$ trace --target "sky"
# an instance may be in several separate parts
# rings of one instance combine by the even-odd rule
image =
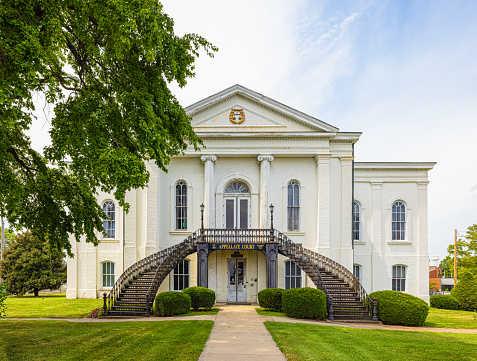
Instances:
[[[337,127],[342,131],[364,132],[355,147],[356,161],[423,162],[438,162],[429,174],[429,255],[444,259],[448,245],[453,243],[454,229],[465,231],[467,227],[477,222],[477,31],[477,1],[392,1],[244,0],[237,2],[218,0],[163,0],[164,11],[174,19],[176,34],[198,33],[220,49],[212,60],[203,52],[196,63],[196,75],[183,89],[171,84],[175,94],[184,107],[235,84],[244,86]],[[48,143],[48,121],[43,119],[51,117],[51,109],[39,109],[39,121],[31,128],[32,141],[40,148]]]

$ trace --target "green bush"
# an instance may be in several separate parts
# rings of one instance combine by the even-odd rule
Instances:
[[[155,303],[153,309],[156,314],[160,316],[170,316],[188,313],[191,307],[191,297],[185,293],[170,291],[158,294],[155,299]]]
[[[453,310],[457,310],[459,306],[459,301],[455,298],[449,295],[441,295],[437,294],[439,295],[432,295],[430,298],[430,306],[435,308]]]
[[[385,324],[416,326],[420,326],[424,323],[429,311],[429,307],[427,303],[420,298],[401,292],[387,290],[389,291],[378,291],[370,294],[371,299],[378,298],[378,318]]]
[[[191,299],[191,305],[193,309],[197,311],[199,308],[210,309],[214,306],[216,296],[214,291],[204,287],[190,287],[183,290],[182,292],[189,295]]]
[[[282,293],[282,307],[283,311],[287,316],[295,318],[318,319],[322,319],[327,316],[326,297],[324,292],[320,290],[306,287],[308,288],[298,288],[286,290]]]
[[[454,287],[451,291],[451,295],[457,299],[459,303],[459,309],[473,311],[477,309],[477,281],[474,280],[472,274],[467,272],[462,275],[461,279]]]
[[[0,285],[0,318],[5,317],[5,312],[6,308],[4,302],[6,299],[6,295],[7,297],[8,293],[5,289],[4,284],[4,282],[1,282]]]
[[[278,311],[278,312],[282,311],[282,295],[285,290],[280,288],[270,288],[261,290],[258,294],[258,301],[261,308],[268,309],[274,311]]]

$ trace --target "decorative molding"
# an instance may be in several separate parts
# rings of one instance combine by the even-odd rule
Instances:
[[[217,162],[217,156],[213,155],[202,155],[200,159],[204,163],[209,160],[215,163]]]
[[[229,117],[230,122],[234,124],[240,124],[244,122],[245,120],[245,114],[243,110],[243,109],[232,108],[230,112]],[[238,117],[238,120],[235,119]],[[236,113],[238,112],[239,114]]]
[[[266,161],[272,162],[274,159],[275,158],[271,155],[259,155],[257,158],[257,162],[260,163],[264,160],[268,160]]]

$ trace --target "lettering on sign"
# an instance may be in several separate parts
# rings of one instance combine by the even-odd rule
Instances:
[[[214,250],[260,250],[264,249],[265,245],[263,244],[253,244],[233,243],[209,243],[209,249]]]

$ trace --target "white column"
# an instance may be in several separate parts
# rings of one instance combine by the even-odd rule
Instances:
[[[258,155],[257,159],[261,166],[260,171],[260,228],[267,228],[270,226],[269,221],[269,216],[268,207],[270,204],[270,187],[271,179],[270,164],[275,158],[271,155]]]
[[[326,155],[316,155],[315,158],[317,165],[317,181],[318,185],[317,200],[317,251],[325,256],[330,257],[330,179],[330,155],[324,154]]]
[[[146,228],[147,226],[145,249],[145,255],[146,257],[156,252],[157,251],[158,237],[158,233],[159,223],[157,222],[158,218],[158,210],[159,204],[157,198],[158,190],[158,174],[159,170],[154,162],[148,162],[147,166],[150,176],[148,185],[147,190],[147,203],[146,210],[147,214],[146,219]]]
[[[353,156],[348,157],[340,157],[341,167],[341,231],[340,254],[340,258],[339,260],[340,264],[351,270],[353,266],[352,232],[352,188],[353,184],[352,173],[352,166]]]
[[[385,269],[386,263],[383,259],[384,254],[383,250],[384,246],[382,220],[382,182],[371,182],[372,196],[372,233],[371,266],[371,288],[368,292],[373,292],[376,290],[385,289],[385,280],[389,271]]]
[[[429,283],[428,260],[429,260],[428,247],[428,195],[428,182],[417,182],[418,196],[418,239],[412,241],[417,243],[418,255],[419,253],[418,262],[418,273],[415,277],[419,284],[418,297],[419,297],[427,301],[429,300],[429,295],[427,291],[427,287]],[[409,214],[407,224],[414,222]],[[412,235],[408,235],[408,239],[411,239]]]
[[[204,204],[205,208],[204,215],[204,228],[215,228],[215,203],[214,198],[215,194],[214,189],[214,165],[218,158],[214,155],[202,155],[201,160],[204,164]]]

